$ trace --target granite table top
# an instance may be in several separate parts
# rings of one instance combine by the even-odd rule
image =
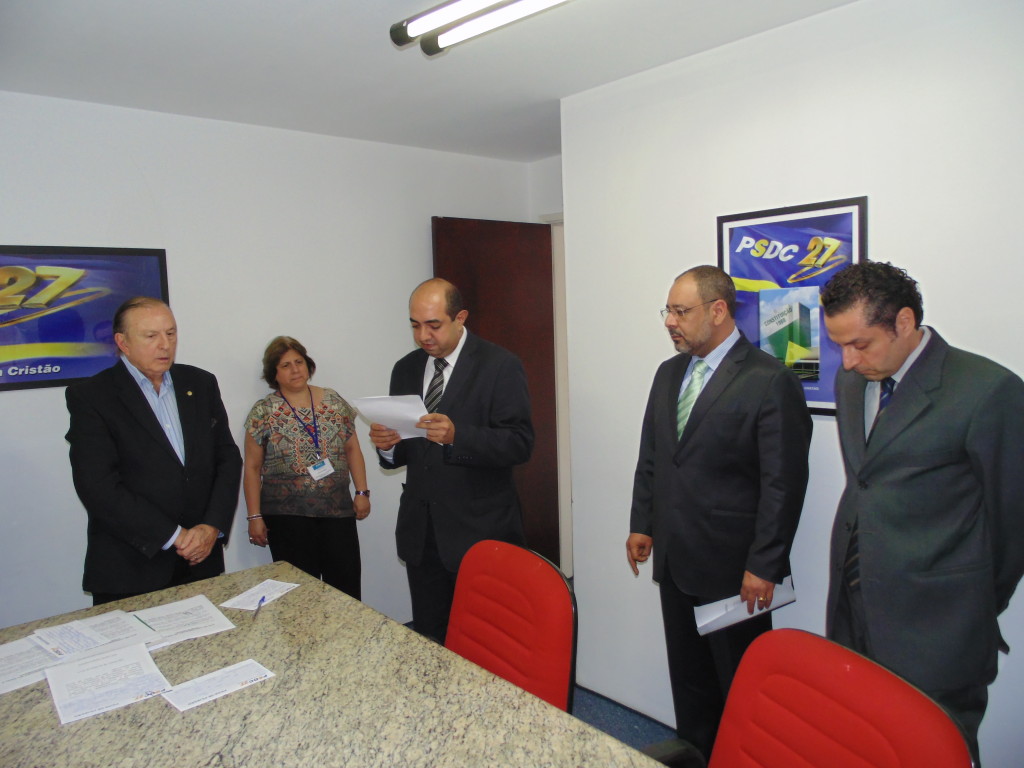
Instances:
[[[219,634],[188,640],[154,652],[154,660],[172,686],[251,658],[276,673],[274,677],[181,713],[160,696],[61,726],[45,680],[0,696],[0,767],[5,768],[83,768],[214,767],[221,768],[365,766],[658,766],[650,758],[417,634],[372,609],[281,561],[158,592],[0,630],[0,644],[19,639],[38,629],[120,608],[133,611],[204,593],[216,606],[268,578],[302,585],[263,607],[255,621],[252,612],[221,608],[237,628]]]

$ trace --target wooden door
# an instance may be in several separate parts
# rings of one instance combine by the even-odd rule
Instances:
[[[530,461],[516,469],[516,482],[522,506],[528,546],[559,564],[558,470],[556,441],[554,324],[550,225],[437,217],[432,218],[434,274],[458,285],[469,313],[467,324],[470,331],[515,353],[523,362],[530,392],[535,443]]]

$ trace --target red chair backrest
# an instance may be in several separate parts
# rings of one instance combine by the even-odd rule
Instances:
[[[485,540],[476,544],[467,552],[460,565],[445,644],[452,651],[562,709],[569,711],[574,685],[576,630],[575,598],[566,579],[550,561],[529,550],[499,541]]]
[[[808,766],[827,768],[970,768],[972,761],[960,730],[940,706],[909,683],[870,660],[846,648],[811,633],[782,628],[760,636],[746,651],[733,681],[708,768],[790,768]]]

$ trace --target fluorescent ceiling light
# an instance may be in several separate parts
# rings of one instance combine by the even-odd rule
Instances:
[[[407,22],[406,27],[409,37],[416,38],[462,20],[484,9],[496,4],[496,0],[456,0],[456,2],[440,7]]]
[[[404,46],[419,37],[423,51],[430,55],[434,55],[451,46],[568,1],[563,0],[469,0],[456,0],[392,25],[390,31],[391,40],[397,45]]]
[[[392,25],[390,32],[391,38],[396,45],[406,45],[423,35],[466,19],[485,9],[499,4],[503,0],[454,0],[450,2]]]

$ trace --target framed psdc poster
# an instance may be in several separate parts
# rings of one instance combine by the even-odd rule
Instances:
[[[103,370],[116,362],[118,351],[113,339],[112,322],[115,311],[125,299],[142,295],[167,300],[165,250],[84,247],[0,246],[0,391],[6,390],[65,385]]]
[[[736,323],[748,340],[784,362],[800,378],[811,413],[835,414],[834,377],[841,363],[841,349],[829,340],[822,319],[820,296],[822,287],[841,268],[866,258],[867,224],[867,197],[861,197],[722,216],[718,217],[718,265],[731,275],[737,290]]]

